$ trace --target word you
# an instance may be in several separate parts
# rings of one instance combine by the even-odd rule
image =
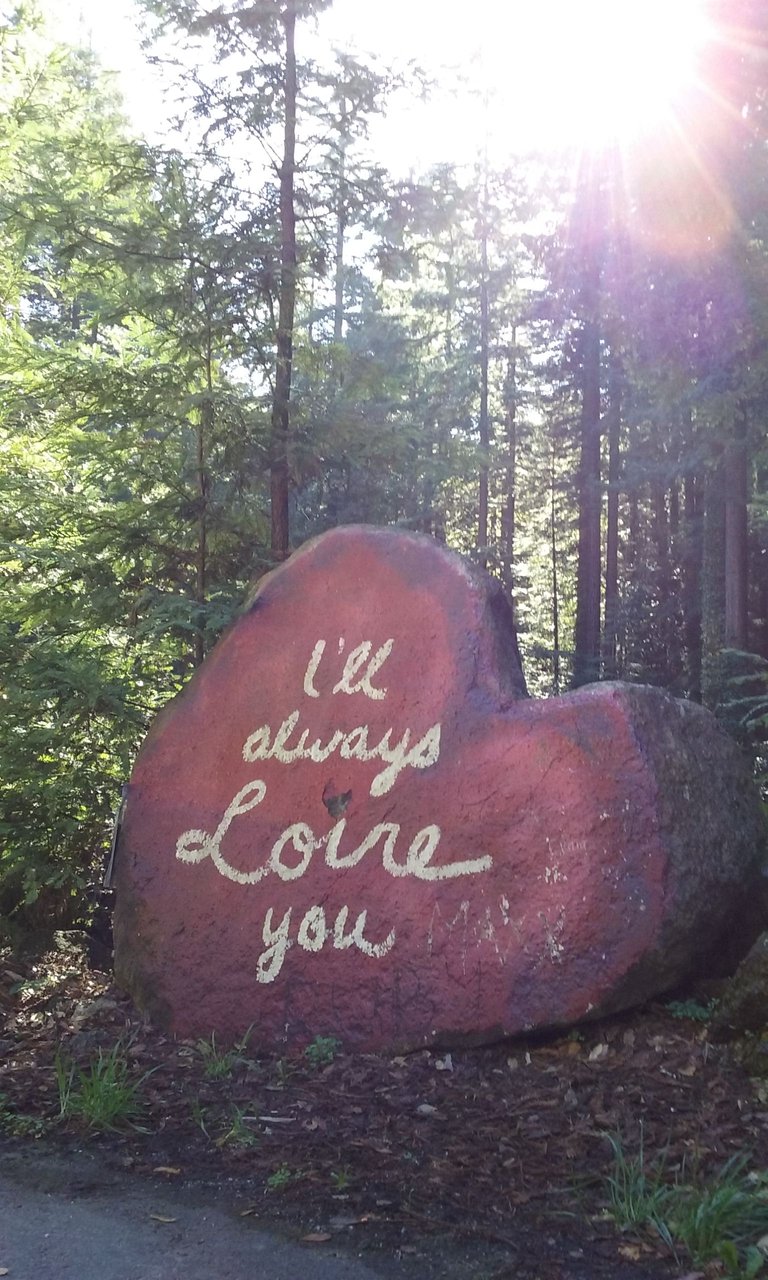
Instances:
[[[372,958],[382,959],[395,944],[395,930],[391,930],[383,941],[373,944],[364,937],[367,918],[367,910],[360,911],[351,932],[346,932],[349,910],[348,906],[341,906],[331,930],[328,925],[324,908],[315,904],[307,910],[300,921],[295,941],[305,952],[320,952],[331,937],[334,950],[345,950],[351,947]],[[277,926],[273,929],[273,909],[269,908],[265,915],[262,936],[265,949],[258,958],[256,969],[257,982],[265,984],[275,981],[282,969],[287,950],[294,944],[289,935],[293,908],[288,909]]]
[[[347,828],[347,819],[341,818],[324,837],[316,838],[312,828],[304,823],[295,823],[286,828],[273,844],[268,856],[261,865],[248,871],[239,870],[228,862],[221,849],[222,843],[235,818],[252,810],[264,801],[267,791],[266,783],[257,779],[241,788],[227,807],[213,835],[199,829],[189,829],[178,838],[175,857],[186,863],[197,863],[209,857],[220,874],[240,885],[254,885],[272,873],[285,882],[299,879],[306,873],[316,850],[325,847],[325,862],[331,869],[345,869],[355,866],[382,841],[382,866],[393,878],[410,876],[425,881],[437,881],[481,873],[490,869],[492,862],[490,855],[434,866],[432,860],[441,839],[441,829],[433,823],[418,831],[410,843],[403,862],[396,861],[395,850],[401,829],[400,824],[389,822],[377,823],[356,847],[343,853],[340,847]],[[290,848],[300,857],[293,865],[285,857]]]

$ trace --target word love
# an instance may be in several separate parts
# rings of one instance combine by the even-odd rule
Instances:
[[[389,953],[395,942],[395,930],[391,930],[382,942],[372,943],[363,936],[367,918],[367,910],[360,911],[351,932],[346,932],[350,908],[343,906],[339,909],[333,927],[329,930],[323,906],[315,905],[306,911],[299,924],[296,939],[299,947],[307,952],[320,952],[330,937],[334,950],[345,950],[351,947],[372,958],[379,959]],[[264,984],[272,982],[277,978],[283,966],[287,950],[294,944],[289,934],[293,907],[287,910],[277,927],[273,929],[273,910],[269,907],[264,918],[262,938],[265,948],[257,960],[256,977],[258,982]]]
[[[286,828],[276,840],[263,864],[246,872],[231,865],[222,852],[222,842],[235,818],[252,810],[264,800],[268,788],[262,780],[253,780],[240,789],[227,808],[213,835],[198,829],[188,830],[178,838],[175,857],[186,863],[197,863],[209,857],[221,875],[240,885],[253,885],[272,873],[285,882],[299,879],[306,873],[316,850],[325,847],[325,862],[331,869],[345,869],[355,866],[382,841],[382,866],[393,878],[410,876],[425,881],[438,881],[485,872],[492,866],[492,858],[488,855],[437,866],[431,863],[442,836],[437,825],[426,826],[415,835],[402,862],[396,860],[395,851],[401,828],[398,823],[377,823],[357,846],[343,854],[341,847],[347,826],[346,818],[337,822],[326,836],[316,838],[311,827],[304,823],[295,823]],[[285,861],[288,849],[299,855],[298,862]]]
[[[242,752],[243,759],[250,763],[274,759],[284,764],[305,760],[322,763],[337,752],[341,759],[363,761],[381,760],[386,765],[372,780],[369,794],[377,798],[390,791],[400,774],[407,768],[422,770],[434,765],[440,757],[441,724],[434,725],[412,744],[412,730],[407,727],[393,743],[394,730],[388,727],[377,743],[369,746],[369,726],[358,726],[347,732],[336,730],[326,742],[317,737],[310,742],[311,732],[305,728],[292,744],[291,739],[298,728],[300,714],[297,709],[287,716],[276,731],[266,724],[259,727],[245,741]]]

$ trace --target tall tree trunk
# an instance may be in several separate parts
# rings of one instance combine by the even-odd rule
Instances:
[[[722,702],[724,693],[722,651],[724,645],[725,589],[725,522],[724,463],[721,455],[715,459],[707,478],[704,517],[702,563],[702,701],[711,708],[715,708]]]
[[[336,208],[336,228],[334,274],[335,295],[334,308],[334,343],[339,346],[343,341],[344,318],[344,254],[347,212],[346,169],[347,129],[346,102],[342,99],[341,108],[341,121],[338,148],[338,184]]]
[[[489,544],[488,514],[489,508],[489,462],[490,440],[489,405],[489,350],[490,346],[489,323],[488,238],[487,213],[487,178],[486,174],[481,221],[480,336],[480,385],[479,438],[481,457],[479,472],[478,517],[478,547],[481,553],[480,560],[484,566],[487,560],[486,549]]]
[[[678,552],[680,537],[680,483],[677,476],[670,481],[667,496],[668,524],[668,546],[672,564],[669,574],[668,631],[668,667],[670,675],[669,686],[682,695],[686,686],[686,674],[687,670],[684,649],[684,617],[675,566],[679,563]]]
[[[741,650],[747,650],[748,539],[747,504],[748,493],[747,472],[746,416],[743,408],[739,410],[725,453],[725,610],[724,639],[726,647]]]
[[[552,594],[553,658],[553,692],[559,694],[561,686],[560,637],[559,580],[557,558],[557,523],[556,500],[556,453],[554,440],[551,447],[550,469],[550,534]]]
[[[758,605],[757,612],[758,620],[757,635],[752,647],[757,652],[763,657],[768,659],[768,574],[763,570],[757,580],[759,584]]]
[[[674,620],[672,611],[675,603],[675,587],[671,571],[669,532],[669,520],[666,500],[667,494],[663,475],[664,459],[661,454],[656,460],[650,479],[651,516],[651,526],[656,552],[656,595],[658,602],[658,626],[662,637],[663,669],[655,671],[657,677],[666,687],[674,682]]]
[[[625,477],[625,485],[628,501],[628,512],[627,539],[625,557],[628,567],[634,572],[637,566],[640,538],[640,520],[639,487],[637,476],[638,433],[636,420],[631,412],[628,419],[626,454],[633,472],[632,478]]]
[[[599,319],[600,297],[600,257],[593,246],[588,254],[581,291],[582,322],[581,347],[581,441],[579,476],[579,512],[576,621],[575,626],[573,686],[577,687],[598,678],[600,657],[601,533],[601,469],[600,326]]]
[[[687,682],[687,695],[692,701],[700,702],[702,697],[701,684],[702,647],[701,622],[702,522],[700,492],[700,479],[694,472],[685,475],[683,491],[684,529],[683,579],[683,637],[685,653]]]
[[[297,85],[295,49],[296,12],[293,0],[288,1],[281,17],[285,31],[284,91],[284,143],[280,177],[280,220],[281,256],[277,340],[277,354],[271,425],[270,487],[271,491],[271,551],[276,560],[284,559],[289,553],[289,474],[288,451],[290,431],[290,407],[296,284],[296,238],[294,193]]]
[[[517,437],[517,411],[516,332],[513,328],[508,356],[507,371],[505,382],[505,413],[506,453],[504,475],[504,490],[502,512],[502,567],[505,585],[512,609],[515,614],[514,587],[516,503]]]
[[[213,381],[211,336],[209,331],[207,338],[205,362],[206,395],[201,406],[198,421],[196,448],[196,462],[198,497],[198,543],[196,551],[195,580],[195,599],[197,607],[197,625],[194,638],[195,666],[201,665],[205,655],[205,613],[207,586],[207,560],[209,481],[207,454],[213,423]]]
[[[606,568],[604,614],[603,660],[605,678],[616,679],[617,669],[618,622],[618,545],[619,523],[620,445],[622,378],[621,359],[613,350],[610,359],[608,381],[607,431],[608,439],[608,485],[606,541]]]

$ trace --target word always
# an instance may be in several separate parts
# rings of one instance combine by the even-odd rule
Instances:
[[[433,725],[411,746],[412,732],[407,727],[396,742],[392,742],[394,730],[388,727],[376,744],[369,746],[369,726],[358,726],[347,732],[335,731],[325,743],[316,737],[310,744],[310,730],[304,729],[294,744],[290,746],[290,739],[297,729],[300,714],[297,709],[287,716],[275,732],[265,723],[246,738],[242,751],[243,759],[250,763],[273,759],[287,765],[304,760],[323,763],[336,752],[342,759],[362,761],[382,760],[386,766],[374,776],[370,786],[370,796],[379,797],[390,791],[400,774],[407,768],[423,770],[437,763],[440,754],[441,724]]]

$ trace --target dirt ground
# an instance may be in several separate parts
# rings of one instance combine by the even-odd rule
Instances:
[[[69,947],[35,960],[0,957],[0,1128],[5,1156],[33,1182],[86,1156],[106,1186],[125,1180],[163,1188],[163,1196],[216,1206],[315,1249],[342,1249],[387,1276],[455,1277],[464,1280],[646,1280],[693,1275],[690,1264],[654,1238],[620,1233],[606,1213],[605,1179],[612,1166],[611,1136],[632,1156],[642,1143],[648,1160],[663,1152],[667,1167],[706,1176],[736,1153],[748,1154],[754,1170],[768,1170],[768,1095],[763,1080],[750,1078],[727,1046],[713,1043],[695,1006],[658,1005],[546,1041],[396,1057],[346,1055],[340,1045],[320,1040],[296,1057],[262,1056],[250,1042],[231,1053],[214,1041],[176,1041],[149,1027],[104,975],[87,970],[79,950]],[[108,1057],[117,1042],[139,1087],[140,1111],[133,1124],[95,1133],[76,1117],[62,1119],[58,1077]]]

